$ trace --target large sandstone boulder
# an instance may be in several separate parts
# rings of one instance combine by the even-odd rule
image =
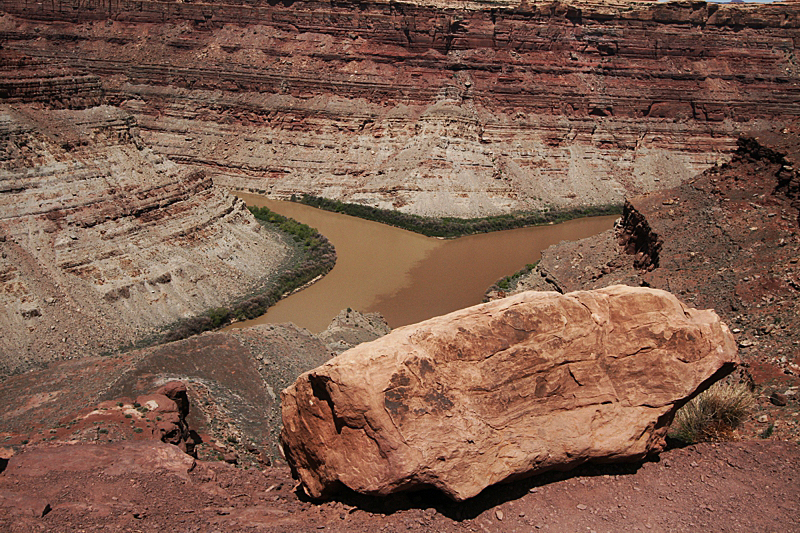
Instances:
[[[732,370],[738,358],[733,336],[713,311],[688,308],[666,291],[613,285],[607,289],[569,293],[527,292],[398,329],[383,338],[357,346],[304,375],[282,393],[284,426],[282,442],[287,459],[311,497],[324,497],[344,486],[360,492],[381,495],[414,488],[436,487],[457,501],[472,497],[491,484],[554,469],[567,469],[590,460],[609,461],[638,459],[663,449],[665,434],[677,408],[699,391]]]

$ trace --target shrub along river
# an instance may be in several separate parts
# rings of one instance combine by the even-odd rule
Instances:
[[[261,317],[233,324],[230,328],[239,328],[266,323],[292,322],[315,333],[321,332],[342,309],[350,308],[364,312],[380,312],[393,329],[480,303],[487,288],[501,278],[539,260],[542,250],[560,241],[581,239],[611,228],[618,215],[582,218],[559,224],[524,228],[468,236],[446,240],[428,237],[386,225],[290,202],[269,200],[261,196],[237,193],[248,205],[265,206],[275,212],[314,227],[332,242],[337,252],[337,264],[326,276],[312,285],[280,301]]]

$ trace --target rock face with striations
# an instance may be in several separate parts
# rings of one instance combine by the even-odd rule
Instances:
[[[527,292],[398,329],[379,340],[357,346],[314,370],[305,373],[282,394],[284,427],[282,441],[287,459],[312,498],[324,497],[344,486],[362,493],[382,495],[403,490],[433,486],[457,501],[470,498],[492,484],[553,469],[566,469],[588,461],[634,460],[661,450],[673,414],[686,400],[732,370],[738,358],[733,336],[713,311],[688,308],[666,291],[615,285],[606,289],[566,294]]]
[[[25,102],[0,106],[0,331],[0,375],[24,369],[36,364],[110,350],[141,339],[178,320],[226,304],[263,284],[266,277],[282,266],[291,254],[281,238],[259,225],[241,201],[214,187],[207,173],[179,166],[142,145],[133,117],[112,106],[54,110]]]
[[[301,192],[426,215],[480,216],[516,210],[620,202],[624,196],[678,184],[727,156],[744,124],[785,121],[800,116],[797,45],[800,40],[800,4],[731,5],[696,2],[493,1],[407,1],[321,2],[310,0],[284,2],[100,0],[63,0],[54,3],[0,0],[0,29],[5,45],[46,63],[61,62],[100,79],[105,97],[136,116],[145,142],[173,160],[207,170],[218,185],[265,191],[280,199]],[[9,88],[16,95],[24,88],[15,80]]]

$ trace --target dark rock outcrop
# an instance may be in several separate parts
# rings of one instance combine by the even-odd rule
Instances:
[[[159,388],[156,392],[157,394],[161,394],[175,402],[181,418],[186,419],[189,413],[189,400],[185,383],[178,381],[170,381]]]
[[[189,412],[189,401],[186,385],[180,381],[171,381],[159,388],[154,394],[137,397],[136,403],[147,409],[147,417],[155,422],[153,430],[153,435],[160,440],[178,447],[189,455],[196,456],[195,448],[196,444],[194,434],[190,431],[187,419]]]
[[[284,429],[282,443],[286,457],[308,494],[318,499],[344,487],[360,492],[383,495],[402,490],[435,487],[457,501],[470,498],[492,484],[553,469],[567,469],[589,461],[614,461],[640,459],[663,448],[665,435],[676,410],[687,400],[731,371],[739,358],[732,334],[713,311],[690,309],[662,290],[616,286],[596,291],[567,294],[528,292],[401,328],[380,339],[359,346],[300,376],[282,395]]]
[[[658,266],[660,249],[663,241],[650,227],[646,219],[631,203],[626,201],[624,205],[623,212],[617,231],[620,246],[626,254],[634,256],[634,267],[643,270],[652,270]]]

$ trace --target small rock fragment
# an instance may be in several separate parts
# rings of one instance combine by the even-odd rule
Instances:
[[[238,462],[238,456],[236,453],[232,452],[224,454],[223,459],[226,463],[233,464],[237,464]]]
[[[777,391],[774,391],[770,397],[770,401],[773,405],[780,406],[786,406],[788,402],[787,396]]]

